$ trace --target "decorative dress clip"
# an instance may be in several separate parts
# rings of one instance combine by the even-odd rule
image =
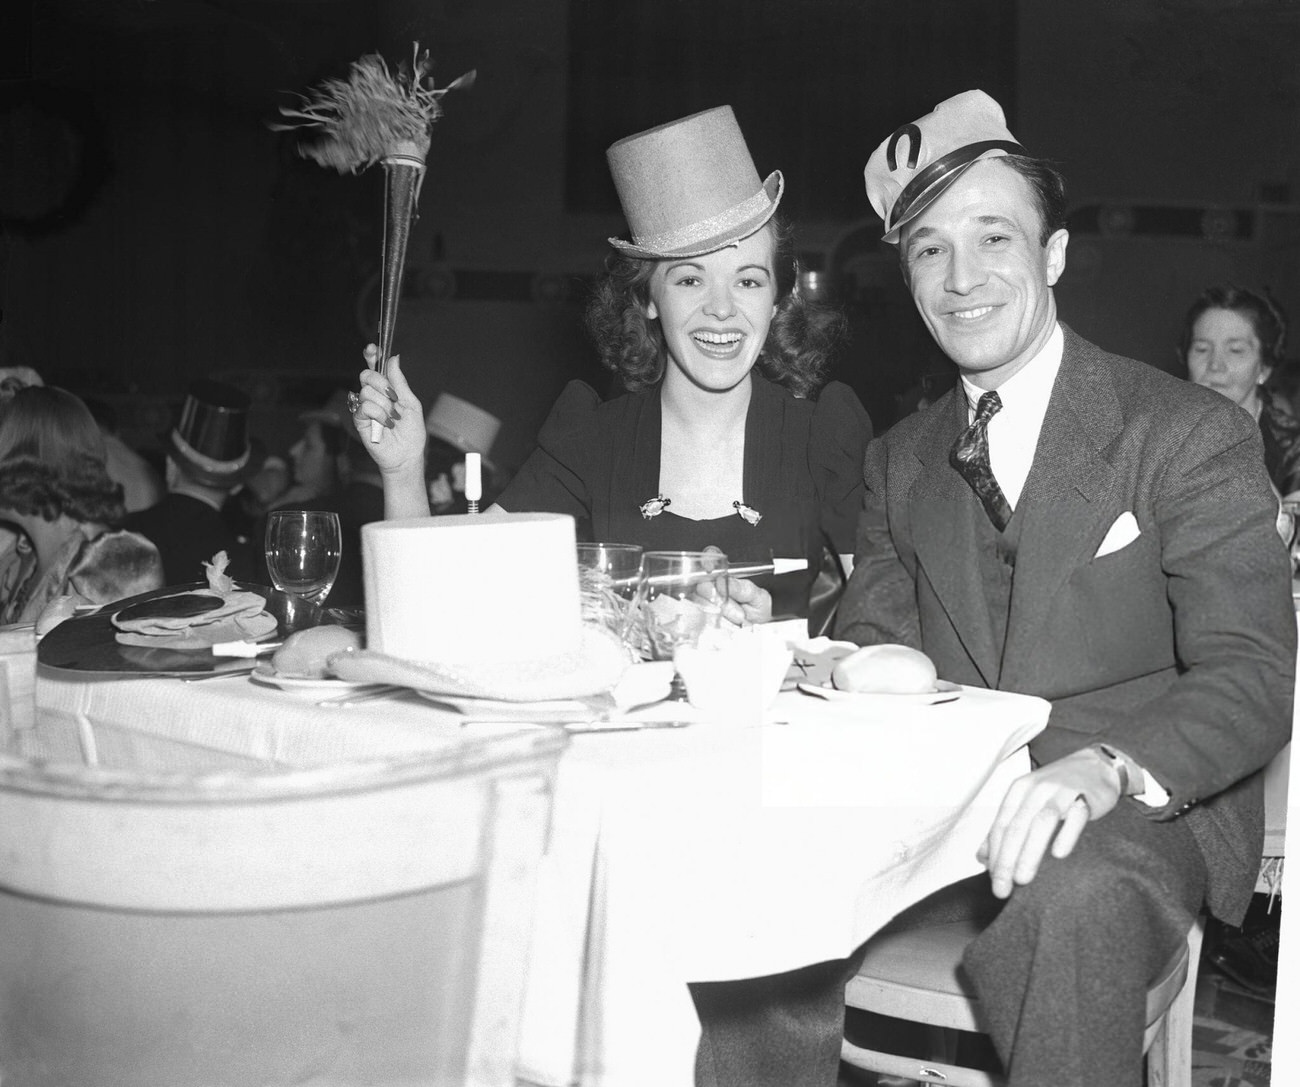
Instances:
[[[672,503],[670,499],[660,494],[654,498],[643,503],[639,507],[642,517],[647,520],[657,516]]]
[[[650,519],[659,515],[671,504],[671,499],[659,494],[654,498],[641,504],[639,509],[643,519]],[[739,501],[734,501],[732,505],[738,515],[751,526],[757,525],[763,515],[757,510]]]

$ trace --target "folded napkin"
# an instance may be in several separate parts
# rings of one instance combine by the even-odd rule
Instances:
[[[129,605],[110,616],[116,630],[115,639],[121,645],[172,650],[204,649],[221,642],[259,640],[277,632],[277,620],[265,610],[266,599],[258,593],[238,589],[224,571],[227,561],[225,552],[219,552],[207,567],[209,588],[205,590],[186,589]]]

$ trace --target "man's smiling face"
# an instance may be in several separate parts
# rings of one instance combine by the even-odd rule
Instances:
[[[1039,211],[1029,181],[996,158],[976,162],[903,230],[899,245],[903,271],[918,310],[938,344],[973,384],[992,390],[1023,367],[1047,341],[1056,324],[1056,312],[1052,289],[1064,268],[1068,232],[1058,229],[1043,246]]]

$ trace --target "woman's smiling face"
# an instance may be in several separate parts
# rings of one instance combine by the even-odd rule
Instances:
[[[765,342],[776,307],[776,281],[774,270],[775,239],[770,224],[733,246],[698,257],[659,261],[649,282],[648,318],[659,321],[670,359],[665,381],[677,380],[675,373],[705,391],[726,391],[738,385],[752,369]]]

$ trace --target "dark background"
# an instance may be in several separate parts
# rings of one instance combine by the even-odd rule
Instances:
[[[584,290],[622,224],[604,166],[605,145],[636,130],[725,102],[734,105],[761,174],[782,169],[805,267],[825,271],[853,326],[835,372],[857,388],[880,427],[889,423],[920,380],[946,371],[914,313],[862,189],[861,168],[876,143],[947,96],[978,85],[1002,101],[1012,130],[1031,151],[1057,159],[1071,181],[1072,240],[1059,298],[1063,318],[1104,346],[1175,370],[1174,347],[1185,307],[1204,285],[1226,279],[1269,288],[1293,317],[1300,314],[1300,3],[1289,0],[427,0],[12,0],[0,10],[0,365],[33,365],[50,380],[111,402],[129,441],[154,444],[190,378],[215,373],[253,392],[262,441],[281,450],[296,437],[295,413],[353,378],[376,322],[383,171],[343,176],[296,156],[292,139],[267,128],[278,106],[369,51],[401,60],[417,40],[432,51],[438,86],[475,67],[478,84],[444,99],[411,246],[396,345],[425,406],[443,389],[473,400],[506,422],[494,454],[510,469],[525,456],[554,396],[570,376],[603,382],[579,323]]]

